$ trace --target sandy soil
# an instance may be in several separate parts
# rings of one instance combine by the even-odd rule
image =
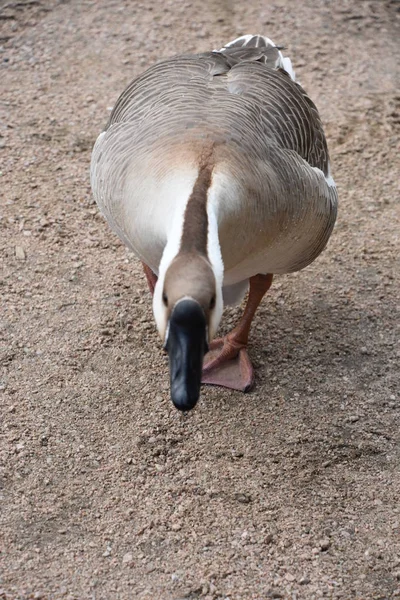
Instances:
[[[400,526],[399,261],[399,2],[386,0],[222,1],[179,0],[156,3],[123,0],[95,1],[0,1],[1,121],[0,128],[1,240],[2,262],[0,496],[0,599],[88,599],[234,600],[351,598],[360,600],[400,598]],[[327,250],[312,266],[300,273],[278,278],[255,319],[251,351],[257,370],[256,387],[247,395],[206,387],[196,410],[186,416],[177,413],[169,401],[167,361],[154,328],[150,299],[140,266],[109,230],[91,199],[88,175],[91,148],[115,100],[128,82],[156,59],[180,52],[212,49],[242,33],[262,32],[287,47],[300,80],[319,107],[326,127],[341,204],[338,223]],[[223,328],[231,326],[238,310],[227,312]]]

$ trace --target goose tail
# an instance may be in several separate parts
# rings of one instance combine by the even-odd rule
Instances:
[[[284,70],[288,73],[292,80],[296,81],[295,73],[293,69],[291,59],[288,57],[284,57],[281,51],[284,47],[278,46],[269,38],[265,36],[247,34],[249,35],[244,35],[228,43],[218,51],[227,54],[239,54],[241,50],[248,49],[258,49],[260,53],[261,53],[265,63],[267,63],[275,68],[280,68]]]

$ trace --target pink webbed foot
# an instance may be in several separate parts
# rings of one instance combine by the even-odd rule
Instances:
[[[248,355],[246,345],[238,344],[226,337],[214,340],[210,345],[210,351],[205,357],[202,376],[202,384],[216,385],[245,392],[250,390],[253,384],[254,378],[253,368]]]
[[[226,336],[210,343],[210,351],[205,358],[202,374],[202,383],[221,386],[245,392],[252,387],[254,380],[254,372],[247,351],[247,344],[251,323],[256,310],[265,294],[272,284],[273,274],[258,274],[250,278],[250,285],[249,294],[245,310],[237,326]]]

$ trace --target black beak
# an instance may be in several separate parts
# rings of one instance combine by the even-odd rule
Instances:
[[[204,312],[200,305],[195,300],[186,299],[177,303],[173,310],[170,318],[168,336],[165,347],[169,355],[170,371],[171,399],[178,410],[187,411],[193,409],[199,399],[204,355],[208,350],[206,335],[206,320]]]

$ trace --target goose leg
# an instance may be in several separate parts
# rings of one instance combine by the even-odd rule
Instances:
[[[250,288],[247,303],[243,315],[235,328],[223,338],[218,338],[210,343],[210,352],[206,355],[203,370],[202,383],[221,386],[246,392],[251,388],[254,378],[253,368],[247,353],[248,338],[253,317],[263,297],[270,287],[273,279],[273,274],[263,275],[259,274],[250,278]]]
[[[154,289],[157,282],[157,277],[150,268],[150,267],[143,262],[142,263],[143,269],[145,274],[149,289],[152,297],[154,293]]]

